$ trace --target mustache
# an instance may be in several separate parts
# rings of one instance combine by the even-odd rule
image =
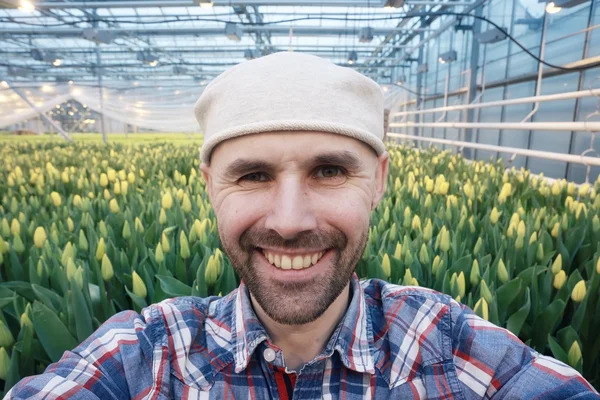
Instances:
[[[271,247],[282,248],[286,248],[292,250],[309,248],[344,248],[347,244],[347,237],[340,231],[325,232],[321,230],[307,231],[300,232],[292,239],[285,239],[276,232],[272,230],[249,229],[242,234],[239,240],[240,246],[247,252],[252,252],[256,247],[265,248]]]

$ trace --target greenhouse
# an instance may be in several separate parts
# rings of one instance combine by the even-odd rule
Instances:
[[[596,0],[226,0],[0,0],[0,396],[6,399],[249,399],[384,399],[393,398],[596,399],[600,390],[600,141],[600,2]]]

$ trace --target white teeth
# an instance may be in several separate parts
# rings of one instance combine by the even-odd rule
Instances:
[[[291,259],[289,256],[283,255],[281,258],[281,268],[285,270],[287,270],[291,269],[292,265],[291,263]]]
[[[262,251],[265,257],[269,262],[276,267],[281,269],[288,270],[292,269],[299,270],[310,267],[318,262],[325,252],[324,251],[310,255],[300,256],[292,256],[275,254],[267,251],[263,249]]]
[[[301,267],[305,268],[309,267],[311,264],[311,256],[308,256],[308,255],[303,258],[303,266]]]
[[[292,263],[292,268],[295,269],[302,269],[303,267],[303,257],[301,256],[297,256],[293,258]]]

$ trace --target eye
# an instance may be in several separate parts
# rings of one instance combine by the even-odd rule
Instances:
[[[345,172],[341,167],[333,166],[323,166],[317,169],[317,177],[322,178],[335,178],[340,176],[344,174]]]
[[[265,174],[261,172],[255,172],[246,175],[240,178],[240,181],[245,181],[256,182],[265,181],[260,177],[267,177],[266,174]]]

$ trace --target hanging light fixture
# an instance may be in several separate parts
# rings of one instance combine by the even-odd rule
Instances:
[[[353,65],[357,60],[357,52],[354,50],[353,50],[349,52],[348,59],[348,63],[349,65]]]

